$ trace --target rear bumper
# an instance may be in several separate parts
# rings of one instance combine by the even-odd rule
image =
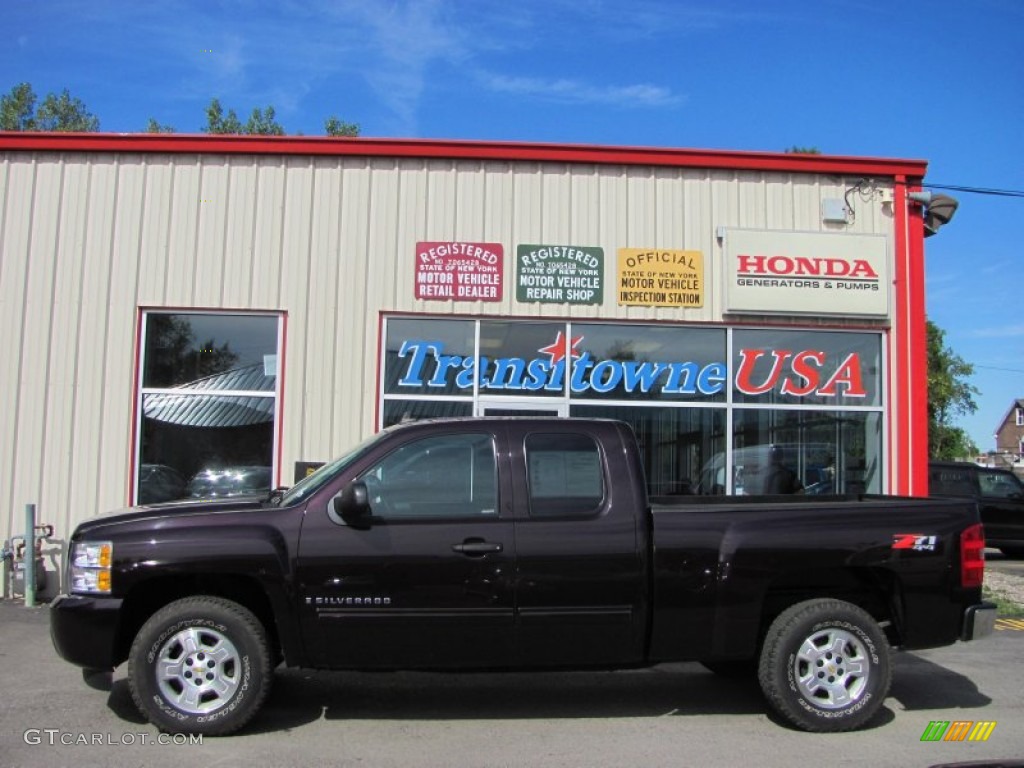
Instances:
[[[61,594],[52,602],[50,610],[51,639],[58,654],[68,662],[91,669],[110,669],[116,665],[116,644],[118,624],[122,599],[81,596]]]
[[[966,641],[976,640],[993,633],[997,614],[997,609],[995,604],[984,602],[979,604],[970,606],[966,609],[961,634],[961,640]]]

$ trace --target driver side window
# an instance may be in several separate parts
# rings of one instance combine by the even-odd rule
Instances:
[[[386,519],[471,517],[496,516],[498,512],[495,453],[492,436],[480,433],[465,433],[424,438],[401,446],[357,478],[367,486],[373,516]]]

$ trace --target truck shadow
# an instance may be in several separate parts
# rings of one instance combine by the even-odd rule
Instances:
[[[975,708],[987,706],[993,700],[978,689],[976,684],[967,677],[912,653],[897,654],[890,696],[898,700],[906,711],[928,710],[945,710],[959,708]]]
[[[511,673],[345,672],[317,672],[298,669],[278,669],[268,702],[241,734],[285,732],[319,720],[473,720],[564,719],[767,714],[777,725],[790,727],[769,713],[757,680],[721,678],[695,663],[679,663],[645,669],[620,671]],[[968,678],[912,654],[897,654],[891,696],[908,711],[982,707],[992,702]],[[134,706],[125,679],[116,680],[108,698],[108,707],[123,720],[140,724],[145,722]],[[896,717],[886,705],[870,724],[871,729],[884,726]]]

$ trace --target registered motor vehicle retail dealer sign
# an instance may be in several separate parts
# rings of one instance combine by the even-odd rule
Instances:
[[[598,304],[603,303],[604,253],[602,248],[559,245],[526,245],[518,245],[516,261],[517,271],[516,276],[517,288],[516,297],[519,302],[582,304]]]
[[[727,229],[724,234],[725,286],[726,312],[888,317],[890,309],[890,275],[887,236],[880,235],[844,234]]]
[[[415,295],[417,299],[448,301],[475,301],[496,302],[502,300],[504,267],[503,246],[497,243],[443,242],[417,242],[415,264]]]

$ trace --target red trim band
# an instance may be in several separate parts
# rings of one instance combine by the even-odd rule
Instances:
[[[191,134],[139,134],[0,132],[0,151],[111,152],[131,153],[276,155],[405,157],[427,159],[522,161],[609,165],[639,165],[790,172],[794,173],[881,176],[924,176],[927,161],[804,154],[645,147],[621,147],[540,143],[417,139],[350,138],[289,136],[285,137]]]

